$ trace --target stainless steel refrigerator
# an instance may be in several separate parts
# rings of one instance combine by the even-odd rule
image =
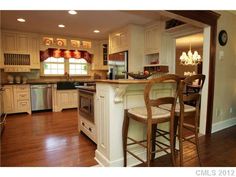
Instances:
[[[110,54],[108,58],[109,78],[110,79],[126,79],[128,78],[127,74],[128,70],[128,51],[123,51],[125,52],[113,53],[115,54]]]

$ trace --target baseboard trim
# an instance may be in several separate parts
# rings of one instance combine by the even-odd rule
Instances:
[[[218,132],[219,131],[230,127],[236,125],[236,117],[235,117],[233,118],[232,118],[222,121],[215,123],[212,125],[212,133]]]

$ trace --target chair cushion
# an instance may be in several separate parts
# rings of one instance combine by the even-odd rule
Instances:
[[[191,105],[184,104],[184,112],[192,112],[196,110],[197,109],[193,106],[189,106]],[[171,110],[171,104],[165,104],[158,106],[163,109],[170,110]],[[176,105],[175,112],[179,113],[180,111],[180,105],[178,102]]]
[[[152,107],[152,119],[153,119],[163,118],[170,117],[170,111],[162,109],[156,107]],[[147,111],[146,107],[134,107],[136,108],[132,108],[128,110],[128,113],[132,114],[138,117],[145,119],[147,119]]]

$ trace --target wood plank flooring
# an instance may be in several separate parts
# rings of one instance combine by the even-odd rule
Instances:
[[[67,110],[60,113],[44,112],[34,113],[30,115],[25,114],[9,115],[7,119],[7,124],[1,139],[1,166],[16,166],[20,167],[45,166],[53,167],[90,166],[97,165],[97,162],[94,160],[96,145],[83,134],[78,134],[77,127],[77,111],[73,109],[71,110]],[[209,137],[202,136],[200,139],[200,153],[202,164],[202,166],[208,167],[215,166],[236,166],[236,126],[232,127],[216,133]],[[184,161],[184,166],[199,166],[194,145],[185,143],[184,150],[185,150]],[[170,157],[166,155],[155,160],[151,165],[155,167],[162,167],[171,166]],[[144,166],[142,163],[138,166]]]
[[[84,135],[77,132],[77,111],[73,109],[71,110],[67,110],[59,113],[43,112],[34,113],[31,115],[24,114],[10,115],[7,118],[7,123],[3,134],[1,138],[1,166],[30,166],[55,166],[60,167],[83,166],[90,166],[97,165],[97,162],[94,160],[96,145]]]
[[[236,126],[233,126],[233,127],[223,130],[213,134],[209,137],[205,136],[200,137],[200,152],[201,162],[203,167],[235,167],[236,165]],[[185,142],[184,145],[184,166],[187,167],[198,167],[199,165],[197,157],[196,150],[195,146],[191,143]],[[152,166],[155,167],[170,167],[172,166],[171,162],[170,157],[169,155],[166,155],[152,161]],[[141,164],[137,166],[139,167],[143,167],[146,165],[142,164]]]

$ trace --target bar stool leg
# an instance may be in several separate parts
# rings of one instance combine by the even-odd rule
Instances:
[[[179,166],[183,166],[183,116],[182,118],[180,114],[179,125],[179,158],[180,162]]]
[[[198,118],[196,118],[195,123],[195,139],[197,154],[198,158],[199,166],[203,166],[201,165],[201,161],[199,151],[199,141],[198,134],[199,130],[198,132],[199,121],[198,123]]]
[[[123,137],[122,135],[123,139],[123,147],[124,163],[124,167],[128,166],[127,165],[127,151],[126,153],[127,147],[127,138],[128,134],[129,122],[129,118],[127,114],[128,112],[129,111],[125,110],[124,115],[123,127],[122,131]]]
[[[156,150],[156,146],[155,142],[156,138],[157,124],[153,124],[152,127],[152,152],[154,152]],[[155,158],[156,153],[153,153],[151,155],[151,160],[153,161]]]
[[[148,122],[147,131],[147,162],[146,162],[148,167],[150,167],[151,155],[151,145],[152,131],[152,127],[151,122]]]
[[[172,165],[175,166],[176,166],[175,159],[175,121],[176,120],[172,119],[170,121],[170,131],[169,129],[170,135],[170,143],[171,157]]]

